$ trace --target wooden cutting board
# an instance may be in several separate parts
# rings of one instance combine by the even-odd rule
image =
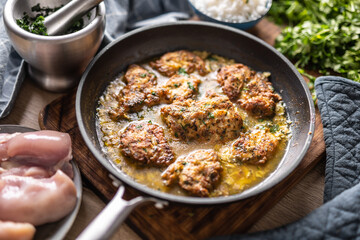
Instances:
[[[151,204],[144,205],[136,208],[127,219],[127,224],[138,234],[145,239],[205,239],[217,235],[245,232],[274,205],[317,164],[319,160],[325,156],[325,146],[323,138],[323,131],[319,113],[316,112],[316,128],[312,143],[303,160],[293,173],[273,188],[263,193],[248,199],[229,204],[210,206],[195,206],[172,203],[166,208],[161,210],[157,209]],[[97,194],[107,202],[114,196],[116,191],[106,169],[94,158],[86,146],[83,140],[77,125],[75,113],[75,100],[76,92],[74,91],[57,99],[48,105],[40,112],[39,121],[41,129],[55,130],[70,133],[73,143],[73,154],[83,175],[94,188]],[[272,44],[280,31],[278,27],[266,20],[263,20],[249,32]],[[130,199],[142,193],[128,186],[124,198]]]

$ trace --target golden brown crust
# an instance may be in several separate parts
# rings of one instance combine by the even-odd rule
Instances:
[[[222,88],[223,92],[232,100],[237,100],[241,107],[251,114],[253,116],[257,118],[270,117],[274,115],[276,103],[281,100],[281,97],[275,93],[271,82],[267,78],[265,73],[256,73],[246,66],[242,64],[233,64],[231,65],[225,66],[220,69],[217,75],[217,79]]]
[[[128,69],[124,77],[127,84],[123,89],[121,89],[117,96],[118,106],[110,111],[109,110],[109,114],[112,119],[116,121],[120,119],[127,118],[127,114],[130,112],[134,112],[138,111],[145,105],[150,107],[159,103],[163,95],[163,91],[157,88],[157,82],[156,75],[149,71],[138,65],[132,64]]]
[[[163,172],[162,177],[166,185],[170,185],[178,181],[179,186],[193,195],[201,197],[208,197],[215,186],[220,180],[220,175],[222,168],[217,155],[213,150],[205,150],[201,149],[195,151],[184,157],[179,158],[172,164]]]
[[[274,89],[271,83],[263,73],[256,73],[252,79],[247,83],[243,89],[241,96],[238,102],[240,106],[252,115],[257,118],[270,117],[274,115],[275,111],[276,103],[282,99],[278,94],[274,92]]]
[[[177,74],[173,76],[172,76],[163,87],[164,91],[164,95],[166,102],[172,103],[172,102],[176,101],[180,101],[195,97],[198,92],[199,88],[200,80],[193,76],[187,75],[181,75]]]
[[[123,132],[120,137],[120,149],[124,155],[139,163],[152,165],[153,166],[167,166],[174,161],[174,155],[171,148],[166,140],[163,128],[161,126],[144,121],[137,121],[129,124]]]
[[[172,104],[165,106],[161,109],[162,118],[166,124],[171,130],[174,136],[186,141],[191,140],[227,140],[236,138],[239,134],[242,128],[242,119],[231,101],[225,96],[221,96],[215,93],[207,93],[206,97],[198,101],[191,99],[184,101],[177,101]]]
[[[133,64],[128,67],[128,68],[125,74],[124,78],[127,84],[127,86],[136,87],[151,87],[156,85],[157,84],[157,80],[155,74],[150,72],[139,65]]]
[[[248,162],[254,164],[263,164],[267,162],[273,155],[280,141],[275,137],[275,135],[270,132],[266,129],[254,129],[249,132],[241,133],[240,137],[232,144],[232,153],[234,157],[238,160],[242,162]]]
[[[201,76],[205,76],[208,72],[205,66],[205,62],[198,56],[191,52],[184,50],[172,52],[167,53],[162,56],[158,60],[150,62],[151,67],[158,70],[161,74],[165,76],[170,77],[178,73],[181,68],[188,74],[193,73],[196,69]]]
[[[230,98],[228,99],[234,100],[238,99],[245,82],[247,82],[253,74],[251,70],[246,66],[242,64],[233,64],[231,65],[225,66],[219,69],[217,76],[217,80],[222,87],[223,92]]]

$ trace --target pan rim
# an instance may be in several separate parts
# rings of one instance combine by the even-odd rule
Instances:
[[[76,95],[76,117],[80,132],[87,146],[97,160],[114,176],[121,181],[143,193],[162,199],[174,202],[187,204],[202,205],[223,204],[233,202],[252,197],[268,190],[276,185],[286,178],[300,163],[307,152],[309,148],[313,138],[315,127],[315,109],[310,92],[307,85],[299,73],[290,61],[273,47],[262,40],[244,31],[227,26],[215,23],[194,21],[178,21],[180,22],[166,23],[140,28],[127,33],[121,36],[103,48],[93,59],[86,69],[80,81]],[[292,165],[289,167],[287,172],[279,176],[269,184],[262,188],[254,189],[250,188],[240,193],[228,196],[224,196],[211,198],[204,198],[188,196],[180,196],[155,190],[137,182],[115,167],[110,160],[106,159],[95,147],[88,136],[86,130],[81,113],[81,100],[82,92],[85,82],[90,71],[99,59],[116,44],[129,37],[145,31],[149,31],[153,29],[180,25],[203,26],[207,27],[220,28],[226,31],[230,31],[236,34],[239,34],[256,42],[267,48],[281,59],[286,64],[299,80],[308,100],[305,104],[308,105],[310,117],[309,122],[309,133],[306,139],[302,149],[296,159],[292,161]],[[249,189],[253,189],[249,193]]]

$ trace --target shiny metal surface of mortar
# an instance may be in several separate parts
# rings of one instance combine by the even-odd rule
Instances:
[[[57,36],[44,36],[38,35],[28,32],[17,25],[15,20],[22,18],[25,11],[29,16],[33,17],[36,15],[31,10],[32,7],[39,3],[41,7],[55,8],[66,4],[70,0],[30,0],[26,1],[20,0],[8,0],[4,8],[3,17],[6,30],[14,48],[19,54],[28,64],[28,70],[30,77],[42,87],[47,90],[55,92],[63,92],[76,86],[84,70],[95,54],[99,47],[103,37],[105,26],[105,7],[104,3],[99,4],[96,8],[91,10],[89,16],[83,16],[84,28],[74,33]]]

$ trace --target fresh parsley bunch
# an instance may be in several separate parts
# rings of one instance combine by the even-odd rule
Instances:
[[[360,82],[360,0],[274,0],[273,5],[270,11],[270,16],[273,21],[278,24],[286,24],[287,26],[278,37],[276,40],[275,47],[286,56],[295,62],[301,73],[305,73],[303,68],[318,70],[321,74],[328,74],[337,73],[342,76],[346,77],[355,81]],[[310,77],[310,88],[312,88],[314,77]]]

